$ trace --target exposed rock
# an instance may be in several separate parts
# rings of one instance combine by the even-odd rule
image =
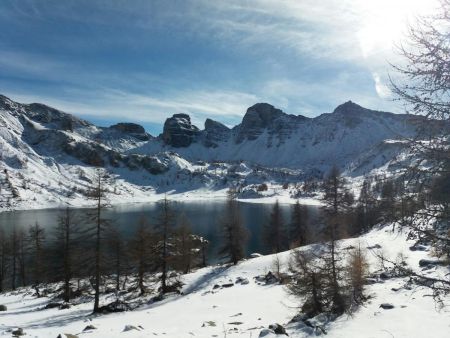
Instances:
[[[228,288],[234,286],[234,283],[225,283],[221,285],[223,288]]]
[[[368,246],[367,249],[371,250],[376,249],[380,249],[381,247],[382,246],[378,244],[374,244],[376,245]]]
[[[92,330],[96,330],[97,328],[93,325],[87,325],[83,330],[83,332]]]
[[[235,283],[238,284],[245,285],[249,284],[249,280],[247,278],[241,277],[237,277]]]
[[[100,307],[99,310],[100,313],[109,313],[124,312],[130,310],[130,306],[124,302],[120,301],[115,301],[113,302],[108,304]]]
[[[17,329],[12,331],[12,335],[15,337],[24,336],[25,334],[24,330],[21,328],[17,328]]]
[[[221,142],[228,140],[231,134],[231,130],[226,126],[219,122],[212,120],[208,118],[205,122],[205,134],[204,145],[208,147],[216,147],[220,141]]]
[[[392,278],[392,276],[389,272],[385,271],[383,273],[382,271],[379,275],[379,278],[383,280],[386,280]]]
[[[145,129],[140,125],[135,123],[118,123],[116,124],[111,126],[108,128],[115,129],[124,133],[135,134],[143,134],[145,133]]]
[[[0,304],[0,311],[7,311],[7,306],[2,304]]]
[[[123,332],[131,331],[133,330],[140,331],[140,328],[137,327],[133,325],[126,325],[123,330]]]
[[[300,122],[304,121],[308,118],[301,116],[289,115],[282,112],[282,111],[267,103],[257,103],[247,109],[241,124],[239,125],[236,139],[236,143],[240,143],[245,140],[256,140],[266,129],[269,134],[277,136],[280,142],[287,138]]]
[[[53,302],[49,302],[51,303],[46,304],[44,308],[46,309],[59,308],[61,307],[62,303]]]
[[[150,135],[146,133],[144,128],[140,125],[135,123],[117,123],[117,124],[110,126],[109,129],[117,130],[118,131],[129,135],[138,139],[142,141],[145,141],[150,139]]]
[[[419,265],[420,267],[437,266],[448,266],[450,263],[449,261],[434,259],[436,260],[426,259],[422,259],[419,261]]]
[[[261,338],[267,338],[276,337],[276,335],[274,331],[269,329],[264,329],[262,330],[261,330],[258,337]]]
[[[424,245],[416,243],[417,244],[413,244],[415,245],[409,247],[409,250],[414,251],[427,251],[428,249],[428,247]]]
[[[25,111],[28,117],[32,120],[36,122],[46,125],[47,128],[56,129],[67,131],[73,131],[76,127],[85,126],[89,125],[89,123],[74,116],[70,114],[65,113],[54,108],[38,103],[34,103],[27,105],[23,105]]]
[[[269,325],[269,329],[273,330],[275,334],[280,335],[284,335],[288,336],[288,335],[285,328],[281,325],[277,323]]]
[[[71,304],[67,303],[64,303],[60,305],[59,308],[60,310],[69,309],[71,308]]]
[[[270,271],[265,275],[262,275],[254,277],[257,282],[263,283],[267,285],[270,284],[274,284],[279,283],[279,279]]]
[[[165,144],[175,147],[188,147],[199,133],[199,129],[195,126],[191,124],[190,116],[186,114],[175,114],[170,118],[168,118],[165,122],[162,135],[162,138]]]
[[[393,309],[394,307],[395,306],[389,303],[382,303],[381,305],[380,303],[380,308],[387,310],[388,309]]]
[[[57,337],[58,338],[78,338],[78,336],[76,335],[71,334],[67,333],[62,334],[64,335],[59,334]]]

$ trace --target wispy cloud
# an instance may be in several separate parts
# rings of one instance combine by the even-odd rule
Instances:
[[[169,115],[179,112],[189,112],[198,125],[208,116],[230,124],[238,123],[248,106],[261,101],[272,103],[290,113],[313,116],[331,110],[337,105],[349,99],[376,109],[396,110],[384,81],[388,70],[387,60],[393,59],[392,45],[399,39],[406,22],[418,12],[425,13],[436,0],[381,0],[377,1],[357,0],[246,0],[177,0],[157,1],[135,0],[126,1],[78,0],[18,1],[6,0],[0,4],[0,91],[23,101],[40,101],[79,115],[160,123]]]

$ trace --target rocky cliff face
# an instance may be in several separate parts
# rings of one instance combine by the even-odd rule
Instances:
[[[296,129],[300,123],[301,123],[308,119],[302,116],[289,115],[267,103],[258,103],[247,109],[241,124],[237,128],[237,134],[235,140],[236,143],[240,143],[246,140],[255,140],[265,132],[269,135],[271,144],[273,137],[277,138],[278,143],[283,143],[286,138],[290,135],[292,131]]]
[[[188,147],[194,140],[199,133],[199,129],[195,126],[191,124],[191,120],[189,115],[185,114],[174,114],[172,117],[167,119],[165,123],[162,135],[162,139],[164,142],[166,144],[176,148],[184,147]]]
[[[208,147],[216,147],[222,142],[227,142],[231,135],[231,129],[219,122],[212,120],[208,118],[205,122],[205,126],[204,133],[205,134],[204,141],[204,145]]]

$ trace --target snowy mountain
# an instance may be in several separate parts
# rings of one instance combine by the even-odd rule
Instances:
[[[223,189],[231,182],[238,182],[244,185],[266,182],[295,182],[311,175],[320,176],[334,164],[344,169],[348,175],[358,176],[381,167],[389,169],[396,157],[404,151],[402,138],[414,136],[418,117],[368,110],[350,101],[336,108],[333,112],[312,118],[287,114],[266,103],[258,103],[248,109],[239,125],[229,128],[219,122],[207,119],[203,130],[192,124],[188,114],[176,114],[166,120],[162,134],[156,137],[146,133],[143,127],[132,123],[121,123],[105,128],[96,126],[84,120],[42,104],[20,104],[0,95],[0,166],[1,208],[30,207],[39,207],[67,202],[78,205],[83,203],[83,191],[89,184],[95,167],[104,167],[119,179],[115,190],[118,200],[146,200],[149,195],[160,192],[183,192],[201,189],[211,191]],[[42,198],[34,202],[37,194]]]

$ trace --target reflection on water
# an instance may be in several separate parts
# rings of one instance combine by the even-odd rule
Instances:
[[[217,261],[217,251],[220,244],[220,220],[224,211],[225,201],[207,201],[197,202],[171,202],[175,215],[179,217],[184,214],[190,222],[193,232],[202,236],[210,241],[209,252],[209,262]],[[115,227],[119,229],[125,239],[130,237],[138,225],[140,217],[145,216],[152,222],[156,222],[159,207],[158,203],[149,203],[147,204],[131,204],[115,206],[105,211],[105,217],[111,219]],[[267,223],[272,205],[268,204],[239,203],[244,223],[248,230],[250,235],[247,247],[247,254],[254,252],[267,253],[266,247],[261,239],[263,226]],[[60,210],[56,209],[17,211],[0,213],[0,226],[8,231],[14,226],[26,227],[37,222],[47,230],[47,235],[57,223]],[[314,227],[318,219],[318,206],[308,206],[311,224]],[[291,205],[280,204],[283,214],[285,223],[289,223],[290,217]],[[87,214],[88,209],[78,209],[80,216]]]

